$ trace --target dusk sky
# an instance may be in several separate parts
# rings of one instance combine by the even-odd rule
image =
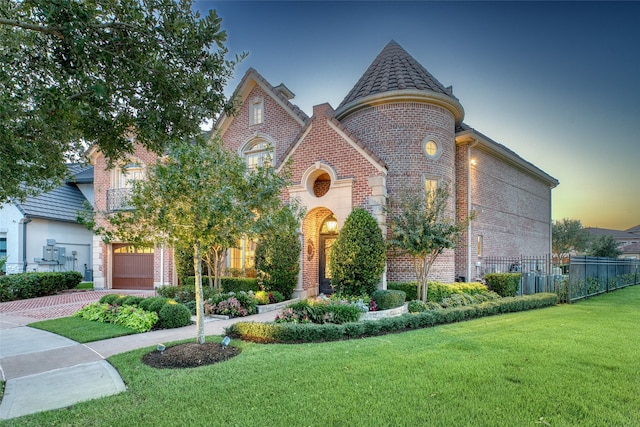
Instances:
[[[314,105],[327,102],[336,108],[386,44],[394,39],[445,86],[452,85],[455,95],[465,109],[465,123],[512,150],[561,182],[553,191],[553,219],[571,218],[581,220],[584,226],[626,230],[640,223],[640,135],[635,130],[640,121],[640,2],[374,2],[370,1],[340,2],[291,1],[287,2],[199,1],[195,5],[201,10],[216,9],[228,34],[227,46],[232,54],[247,52],[248,56],[236,69],[226,95],[231,94],[249,67],[254,68],[274,86],[283,83],[297,96],[291,101],[310,116]]]

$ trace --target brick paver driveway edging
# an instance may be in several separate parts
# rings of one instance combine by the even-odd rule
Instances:
[[[55,295],[0,303],[0,315],[6,315],[30,318],[37,320],[43,320],[69,316],[87,304],[98,301],[102,296],[115,293],[120,294],[133,295],[146,297],[155,295],[155,291],[99,290],[101,291],[70,291]]]

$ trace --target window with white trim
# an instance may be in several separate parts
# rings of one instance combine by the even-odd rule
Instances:
[[[272,146],[266,141],[262,140],[258,140],[248,146],[244,151],[244,155],[249,169],[255,169],[258,167],[270,165],[272,164],[273,157]]]
[[[245,237],[238,241],[237,247],[229,249],[228,254],[228,263],[227,267],[231,270],[234,270],[232,274],[242,273],[243,275],[247,273],[247,270],[255,268],[255,252],[256,242]]]
[[[262,124],[264,120],[264,101],[260,98],[255,98],[251,103],[249,111],[250,116],[249,119],[250,125]]]

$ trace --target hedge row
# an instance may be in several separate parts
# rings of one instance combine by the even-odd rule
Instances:
[[[63,272],[53,272],[43,273],[37,272],[23,273],[0,276],[0,302],[10,301],[52,295],[68,289],[74,289],[82,280],[82,273],[75,271],[67,271]]]
[[[224,330],[228,336],[249,341],[265,343],[298,343],[331,341],[380,335],[389,333],[422,328],[498,314],[536,309],[556,305],[557,301],[557,295],[552,293],[541,293],[519,297],[512,297],[489,301],[481,304],[437,310],[430,310],[415,314],[404,314],[400,316],[353,323],[337,324],[266,323],[248,322],[239,322],[229,326]]]
[[[488,291],[487,286],[479,282],[459,282],[451,283],[429,282],[428,285],[427,300],[438,303],[443,299],[449,297],[454,294],[461,294],[465,293],[471,295],[482,293]],[[413,281],[411,282],[388,282],[387,289],[394,290],[400,290],[406,293],[406,301],[417,300],[417,282]]]

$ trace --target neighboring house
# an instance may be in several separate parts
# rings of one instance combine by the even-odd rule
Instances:
[[[173,260],[173,251],[164,245],[151,248],[136,247],[126,242],[116,242],[104,243],[103,236],[95,235],[92,242],[93,258],[93,280],[95,289],[144,289],[151,290],[162,285],[178,284]],[[107,159],[94,145],[87,151],[87,156],[94,167],[94,211],[102,213],[111,213],[128,208],[126,201],[131,191],[133,181],[144,179],[148,167],[156,162],[158,157],[138,145],[134,152],[127,160],[110,168]],[[107,224],[101,223],[97,225],[105,226]]]
[[[627,230],[606,229],[594,227],[585,227],[585,230],[595,237],[598,237],[606,235],[612,236],[616,241],[620,250],[622,251],[621,257],[626,258],[633,258],[640,259],[640,224]]]
[[[420,191],[447,184],[451,190],[450,212],[460,221],[475,213],[457,249],[443,252],[432,269],[431,278],[450,282],[456,279],[473,279],[477,277],[479,263],[485,256],[510,256],[547,254],[551,252],[551,190],[559,184],[557,180],[505,147],[463,123],[464,109],[450,87],[445,87],[399,45],[392,40],[380,53],[336,109],[326,103],[314,106],[312,117],[308,116],[290,101],[295,95],[284,85],[272,86],[254,69],[248,70],[233,95],[242,104],[235,115],[223,115],[214,126],[228,148],[246,158],[249,165],[259,164],[268,158],[277,169],[291,161],[294,182],[284,198],[298,198],[307,209],[300,228],[303,251],[300,262],[302,269],[294,295],[303,297],[331,291],[328,264],[331,248],[346,218],[355,207],[365,207],[376,219],[383,232],[387,233],[388,199],[396,197],[406,186]],[[415,279],[412,260],[406,257],[390,255],[381,287],[386,287],[386,281],[407,281]],[[235,268],[253,267],[253,244],[246,241],[228,257],[236,262]]]
[[[74,270],[83,273],[85,280],[91,280],[91,246],[93,233],[77,222],[78,212],[85,209],[85,202],[93,202],[93,168],[89,166],[70,165],[70,169],[75,178],[48,192],[29,197],[23,202],[8,203],[0,207],[0,257],[7,256],[6,270],[7,274],[37,271],[67,271]]]

